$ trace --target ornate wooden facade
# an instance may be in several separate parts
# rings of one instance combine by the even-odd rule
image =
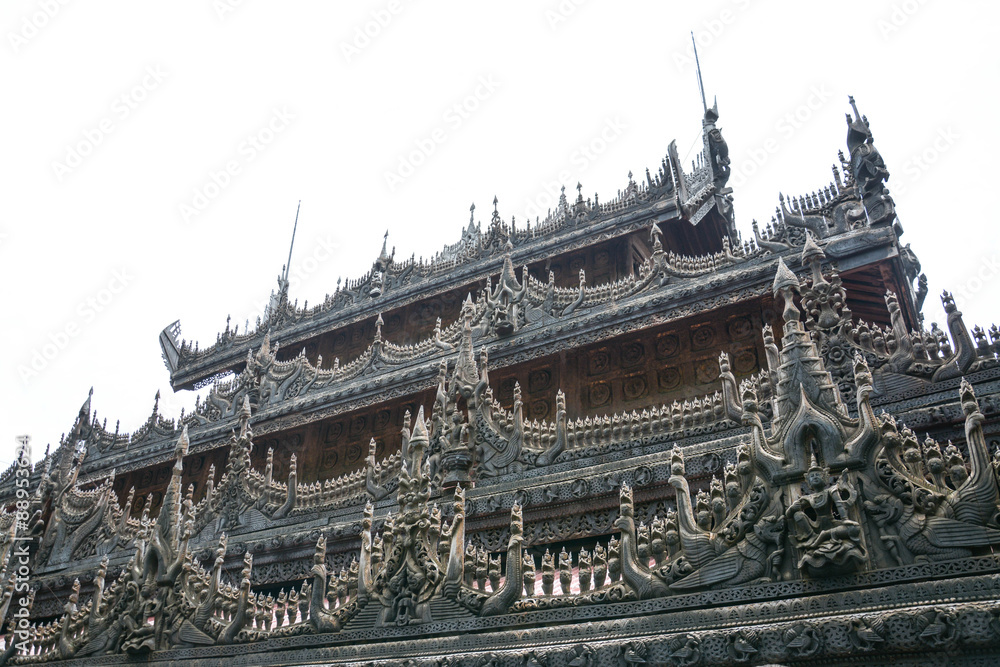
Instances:
[[[546,219],[522,227],[503,221],[497,200],[487,226],[471,218],[460,239],[429,262],[402,261],[384,247],[369,272],[311,307],[292,303],[283,278],[254,331],[225,330],[210,347],[183,341],[176,322],[159,336],[174,389],[212,386],[204,403],[175,420],[154,413],[135,433],[112,432],[87,401],[64,441],[20,476],[16,465],[1,478],[3,664],[211,664],[562,665],[995,664],[1000,658],[1000,362],[1000,330],[967,327],[950,294],[943,294],[947,330],[922,326],[926,279],[902,232],[867,121],[854,109],[832,183],[803,197],[782,197],[772,222],[744,242],[734,225],[728,154],[713,107],[703,119],[703,148],[690,171],[683,168],[672,143],[658,169],[633,179],[611,201],[565,195]]]

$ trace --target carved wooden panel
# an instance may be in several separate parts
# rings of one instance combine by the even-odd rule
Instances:
[[[514,382],[520,382],[525,419],[554,419],[554,397],[559,388],[566,392],[568,416],[573,419],[636,410],[713,393],[719,390],[719,354],[724,351],[730,355],[733,370],[739,380],[759,371],[765,358],[760,333],[763,323],[772,321],[773,314],[768,304],[745,304],[714,313],[668,324],[587,347],[578,348],[527,363],[491,370],[490,377],[495,396],[506,408],[512,406]]]
[[[130,488],[135,487],[135,494],[130,509],[131,515],[136,517],[140,516],[148,496],[152,496],[151,515],[156,516],[171,476],[173,463],[171,462],[129,472],[116,477],[113,488],[122,503],[126,501]],[[194,485],[194,497],[196,502],[203,497],[211,465],[215,465],[215,482],[219,480],[224,470],[227,451],[223,448],[205,452],[200,452],[188,455],[183,462],[182,487],[185,493],[189,485]]]
[[[376,440],[376,457],[378,461],[399,450],[404,416],[408,410],[414,418],[421,404],[429,414],[433,393],[426,392],[421,395],[408,397],[369,408],[337,416],[312,424],[268,435],[258,439],[251,460],[256,468],[263,470],[268,448],[273,449],[273,478],[284,481],[287,477],[290,458],[294,452],[297,462],[297,475],[299,483],[308,483],[330,479],[362,469],[369,450],[370,439]]]
[[[529,273],[542,283],[548,283],[550,270],[558,287],[577,287],[579,283],[579,273],[581,269],[585,271],[588,285],[605,284],[621,278],[632,272],[630,242],[629,238],[619,238],[590,247],[584,248],[529,265]]]

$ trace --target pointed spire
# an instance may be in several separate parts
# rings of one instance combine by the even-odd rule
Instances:
[[[415,419],[413,425],[412,432],[410,438],[411,442],[416,439],[422,439],[426,443],[428,436],[424,411],[424,406],[420,405]]]
[[[773,288],[775,297],[784,299],[783,318],[786,323],[786,332],[789,323],[799,323],[801,312],[794,302],[794,296],[800,285],[799,281],[793,272],[789,270],[782,258],[779,257]]]
[[[821,263],[826,257],[824,252],[816,242],[811,232],[806,231],[806,239],[803,248],[801,258],[803,265],[809,265],[810,261],[815,260]]]
[[[420,405],[407,445],[406,458],[403,462],[411,478],[421,478],[424,471],[423,458],[429,442],[429,437],[424,414],[424,406]],[[401,483],[400,488],[404,488]]]
[[[653,248],[654,252],[662,251],[662,241],[661,243],[662,232],[655,220],[651,225],[650,232],[650,239],[653,244]]]
[[[856,104],[853,95],[849,95],[849,103],[852,108],[856,120],[861,120],[861,116],[859,112]]]
[[[783,259],[779,257],[774,281],[772,289],[775,294],[784,289],[792,288],[797,289],[799,286],[799,280],[791,270],[789,270]]]
[[[387,229],[384,234],[383,241],[379,257],[379,260],[388,261],[389,257],[387,251],[387,240],[389,231]]]

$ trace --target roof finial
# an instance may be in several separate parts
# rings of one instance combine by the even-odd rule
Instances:
[[[378,259],[384,262],[388,260],[389,256],[387,253],[387,239],[389,231],[387,229],[384,235],[383,240],[383,244],[381,249],[380,254]]]
[[[696,41],[692,30],[691,32],[692,44],[693,45],[699,89],[703,103],[703,110],[707,113],[708,109],[704,89],[699,59],[698,58]]]
[[[297,222],[301,205],[301,199],[298,203],[293,229],[290,246],[288,260],[284,268],[283,282],[287,282],[289,273],[292,254],[292,252],[294,245],[294,241],[297,228]]]
[[[855,119],[859,121],[861,120],[861,116],[857,108],[853,95],[849,95],[849,102],[855,115]]]

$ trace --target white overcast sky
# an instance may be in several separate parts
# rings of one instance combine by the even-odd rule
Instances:
[[[779,193],[801,194],[829,183],[837,151],[845,147],[847,95],[854,94],[892,174],[889,183],[905,233],[930,279],[927,320],[942,322],[939,293],[954,289],[967,323],[991,324],[1000,289],[995,191],[1000,143],[996,118],[1000,4],[987,2],[782,2],[717,0],[706,2],[405,2],[265,2],[261,0],[186,0],[167,3],[5,0],[0,8],[0,85],[5,99],[0,126],[0,272],[5,320],[0,330],[0,461],[9,461],[18,434],[31,434],[36,456],[69,429],[91,385],[98,416],[128,432],[144,423],[159,389],[163,414],[174,416],[195,397],[171,392],[156,337],[164,326],[180,318],[185,338],[211,344],[231,313],[234,325],[255,319],[286,259],[296,203],[303,200],[294,257],[292,297],[316,303],[343,278],[363,275],[377,255],[386,229],[399,258],[431,254],[457,239],[475,201],[477,219],[488,223],[495,194],[504,219],[543,215],[558,182],[608,200],[627,183],[627,174],[655,170],[673,138],[687,160],[700,131],[701,104],[690,54],[690,29],[696,33],[709,103],[717,95],[723,132],[733,156],[736,222],[746,235],[752,219],[769,220]]]

